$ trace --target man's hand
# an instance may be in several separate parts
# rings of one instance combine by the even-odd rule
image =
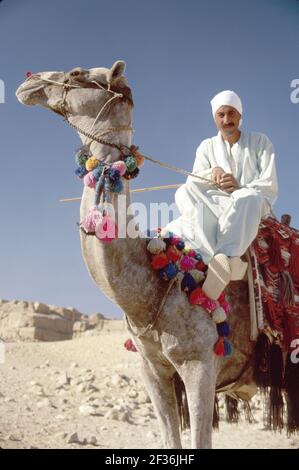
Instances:
[[[231,193],[238,189],[239,189],[239,184],[232,174],[228,173],[224,173],[220,178],[219,186],[221,190],[222,190],[228,193]]]
[[[220,167],[214,167],[212,171],[212,180],[219,185],[220,184],[220,180],[223,174],[224,175],[225,175],[225,171]]]

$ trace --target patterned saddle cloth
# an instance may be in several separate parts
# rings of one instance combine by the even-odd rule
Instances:
[[[299,231],[281,223],[272,216],[261,221],[258,234],[249,250],[251,260],[253,280],[253,287],[257,317],[257,325],[259,330],[271,334],[285,351],[289,351],[295,346],[294,341],[299,339]]]

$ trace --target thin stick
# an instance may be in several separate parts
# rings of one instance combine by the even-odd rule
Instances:
[[[148,187],[145,188],[131,189],[130,192],[141,192],[158,190],[163,189],[174,189],[179,187],[183,184],[182,183],[180,184],[164,185],[160,186]],[[81,197],[77,197],[76,198],[72,198],[62,199],[58,201],[60,202],[67,202],[78,201],[82,199]]]

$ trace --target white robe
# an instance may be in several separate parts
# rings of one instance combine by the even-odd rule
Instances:
[[[219,132],[217,136],[203,140],[197,149],[192,173],[210,180],[213,168],[220,165],[226,172],[233,173],[241,188],[229,194],[194,177],[188,176],[187,181],[175,192],[175,201],[181,216],[168,224],[163,231],[169,230],[184,238],[189,246],[200,249],[207,264],[215,253],[223,253],[229,256],[242,256],[256,236],[261,218],[270,214],[273,205],[277,197],[278,188],[275,164],[275,155],[273,145],[266,135],[254,132],[242,132],[240,138],[232,147],[224,140]]]

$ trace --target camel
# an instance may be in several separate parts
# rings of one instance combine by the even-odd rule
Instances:
[[[146,248],[147,241],[145,237],[119,238],[110,243],[100,242],[96,237],[87,235],[81,231],[81,248],[88,271],[100,290],[124,311],[134,334],[134,340],[141,359],[141,374],[156,413],[164,448],[182,448],[180,421],[173,378],[178,373],[185,387],[190,417],[191,448],[211,448],[215,389],[220,390],[237,382],[239,386],[252,383],[252,357],[254,344],[250,339],[250,321],[248,287],[247,281],[232,281],[228,287],[227,294],[232,307],[229,317],[233,355],[228,357],[219,357],[214,354],[213,348],[218,336],[210,314],[199,306],[191,306],[186,295],[174,286],[168,294],[164,305],[153,331],[146,335],[139,334],[150,324],[166,292],[166,283],[161,282],[149,263]],[[87,137],[83,133],[90,129],[100,109],[110,100],[91,132],[95,136],[105,129],[120,127],[104,137],[107,141],[127,146],[131,146],[131,127],[133,104],[131,91],[124,73],[126,64],[122,61],[116,61],[111,68],[99,68],[85,69],[77,67],[67,72],[43,72],[30,75],[17,89],[16,95],[21,104],[41,106],[67,118],[67,122],[76,129],[83,143]],[[119,159],[119,150],[94,140],[90,143],[92,154],[105,162],[111,163]],[[80,211],[80,220],[84,218],[94,202],[94,189],[84,187]],[[130,206],[130,184],[126,179],[123,192],[126,197],[126,209]],[[127,226],[135,221],[129,209],[121,222]],[[111,200],[118,217],[118,195],[114,193]],[[122,94],[111,100],[111,90]],[[141,170],[146,171],[146,166]]]

